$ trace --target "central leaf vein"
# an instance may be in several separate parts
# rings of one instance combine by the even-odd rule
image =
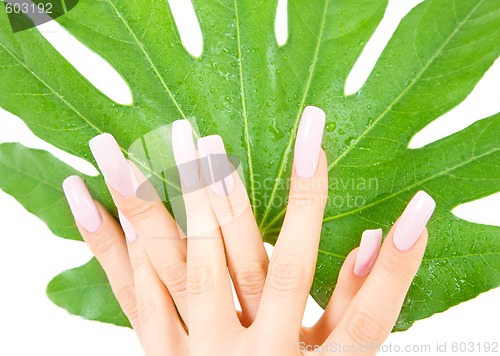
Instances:
[[[238,8],[237,4],[237,0],[234,0],[234,6],[236,25],[236,29],[238,53],[238,58],[239,80],[241,101],[243,118],[244,118],[244,138],[246,147],[249,171],[250,187],[250,199],[252,207],[255,211],[256,202],[255,193],[255,182],[253,166],[252,155],[252,148],[248,122],[248,118],[244,80],[242,49],[240,29],[240,24]]]
[[[312,64],[310,69],[309,74],[301,101],[290,135],[290,139],[288,141],[285,149],[281,157],[277,175],[271,193],[270,198],[261,221],[260,228],[262,228],[271,210],[275,196],[276,196],[281,178],[284,172],[290,154],[292,150],[292,146],[294,142],[296,133],[300,120],[301,114],[303,110],[314,74],[322,41],[328,10],[329,0],[326,0],[323,10],[323,14],[320,26],[319,34],[317,38],[317,41],[312,60]]]

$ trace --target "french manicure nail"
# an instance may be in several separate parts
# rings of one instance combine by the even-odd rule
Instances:
[[[192,133],[192,128],[188,120],[178,120],[173,122],[172,131],[172,142],[174,157],[182,183],[187,188],[194,188],[198,186],[200,180],[198,162],[194,143]]]
[[[113,136],[108,133],[103,133],[90,140],[89,145],[99,167],[107,182],[120,194],[125,197],[133,195],[135,192],[132,181],[131,172],[127,161],[121,151],[121,150]]]
[[[405,209],[398,222],[395,228],[393,239],[394,244],[397,249],[401,251],[405,251],[411,249],[423,231],[434,211],[436,204],[432,197],[423,191],[419,191],[411,200]]]
[[[118,211],[119,219],[123,231],[127,242],[131,243],[135,241],[136,240],[138,236],[136,231],[131,222],[127,219],[125,215],[120,212],[122,211]]]
[[[222,138],[217,135],[204,137],[198,140],[198,149],[201,160],[202,169],[205,179],[214,193],[219,196],[228,195],[233,191],[234,185],[234,180],[232,176],[232,172],[231,165],[227,157]]]
[[[67,200],[73,215],[77,223],[90,233],[96,232],[102,226],[102,220],[99,212],[85,184],[81,178],[77,176],[72,176],[65,179],[63,183],[63,189]]]
[[[326,117],[324,111],[314,106],[307,106],[303,112],[296,138],[294,155],[295,163],[295,170],[298,176],[302,178],[310,178],[315,174],[318,164],[318,163]]]
[[[366,230],[363,232],[354,268],[354,274],[360,277],[368,275],[372,268],[374,262],[379,252],[382,239],[382,229],[377,229],[375,230]]]

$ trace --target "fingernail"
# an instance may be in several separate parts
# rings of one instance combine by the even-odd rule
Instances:
[[[294,154],[295,164],[295,170],[298,176],[302,178],[310,178],[315,174],[318,164],[318,163],[326,117],[324,111],[314,106],[307,106],[303,112],[297,135]]]
[[[120,194],[125,197],[133,195],[135,192],[133,186],[130,168],[129,165],[116,141],[113,136],[108,133],[104,133],[90,140],[89,145],[91,150],[98,165],[108,184]]]
[[[81,178],[77,176],[72,176],[65,179],[63,183],[63,189],[67,200],[73,215],[77,223],[90,233],[96,232],[102,226],[102,220],[99,212],[85,184]]]
[[[125,215],[118,211],[119,218],[122,229],[124,232],[125,237],[127,241],[127,242],[131,243],[135,241],[136,240],[138,236],[136,231],[131,222],[127,219]]]
[[[374,230],[366,230],[363,232],[357,256],[354,268],[354,274],[361,277],[368,275],[372,268],[374,262],[379,252],[382,239],[382,229],[376,229]]]
[[[192,133],[192,129],[188,120],[178,120],[173,123],[172,130],[172,142],[174,157],[182,183],[187,188],[194,188],[198,186],[200,181],[198,162],[194,143]]]
[[[423,191],[419,191],[411,200],[405,209],[398,222],[395,228],[393,239],[394,244],[397,249],[401,251],[405,251],[411,249],[423,231],[427,223],[432,215],[435,208],[436,204],[432,197]]]
[[[232,169],[227,157],[222,138],[217,135],[204,137],[198,140],[198,149],[201,160],[201,165],[205,179],[214,193],[219,196],[228,195],[233,191],[234,185],[234,181],[232,175]]]

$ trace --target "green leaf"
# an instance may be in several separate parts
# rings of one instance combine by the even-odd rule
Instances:
[[[111,132],[124,150],[147,133],[180,118],[194,119],[202,135],[217,133],[223,137],[228,151],[241,158],[252,203],[264,240],[274,244],[283,218],[295,135],[303,107],[313,104],[326,110],[328,123],[324,143],[329,162],[330,196],[326,211],[315,279],[311,293],[321,306],[326,306],[345,255],[358,244],[363,229],[381,227],[386,232],[415,192],[423,188],[437,200],[437,210],[429,226],[430,239],[424,262],[412,286],[395,329],[404,330],[414,322],[469,299],[500,284],[500,228],[470,223],[450,213],[455,206],[500,191],[500,115],[484,119],[460,132],[419,149],[408,149],[408,141],[422,128],[463,101],[500,54],[500,10],[497,0],[426,0],[417,6],[403,19],[363,87],[353,95],[344,95],[345,80],[383,16],[388,0],[288,0],[289,38],[281,48],[275,43],[274,26],[277,0],[192,0],[203,34],[203,54],[194,59],[183,47],[167,1],[137,0],[82,0],[73,10],[56,20],[76,38],[108,61],[130,86],[134,103],[128,106],[116,104],[80,75],[34,28],[12,35],[4,12],[0,9],[0,106],[22,118],[37,136],[64,150],[93,162],[86,142],[100,132]],[[92,192],[112,208],[101,177],[90,179]],[[30,159],[30,150],[0,177],[3,188],[10,171],[34,170],[20,162]],[[42,166],[48,181],[59,181],[60,163],[49,162],[55,173]],[[68,216],[67,207],[62,206],[46,214]],[[41,185],[40,195],[30,197],[39,202],[48,187]],[[9,192],[22,201],[22,191]]]
[[[47,288],[47,294],[53,303],[65,309],[71,314],[78,315],[90,320],[103,320],[116,325],[130,327],[130,323],[116,300],[110,287],[106,275],[97,260],[93,258],[86,264],[77,268],[66,271],[55,277],[49,284]]]
[[[44,221],[55,235],[70,239],[81,240],[81,236],[77,229],[62,190],[62,182],[66,177],[80,173],[74,169],[64,164],[46,151],[30,149],[16,143],[0,144],[0,188],[17,199],[28,211],[34,214]],[[99,196],[101,201],[109,203],[109,195],[102,187],[102,181],[89,177],[85,180],[88,186]],[[98,194],[98,190],[104,194]]]

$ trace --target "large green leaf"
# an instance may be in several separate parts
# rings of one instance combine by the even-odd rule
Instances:
[[[58,147],[92,162],[86,141],[103,131],[114,134],[124,151],[136,140],[152,130],[180,118],[194,118],[202,134],[218,133],[224,138],[228,151],[242,159],[251,200],[265,241],[274,243],[282,220],[287,192],[286,178],[290,175],[294,137],[303,107],[317,104],[326,111],[328,123],[324,143],[329,162],[330,198],[325,216],[316,275],[311,294],[324,308],[333,289],[340,266],[348,252],[358,244],[362,229],[380,227],[386,232],[415,191],[425,189],[437,200],[437,210],[429,226],[430,240],[424,261],[407,298],[395,330],[404,330],[415,322],[500,285],[500,228],[461,221],[450,212],[457,205],[500,191],[500,115],[486,118],[456,134],[417,150],[408,149],[408,141],[422,128],[463,101],[500,53],[500,7],[497,0],[427,0],[417,6],[403,19],[363,87],[354,95],[344,96],[345,79],[382,18],[388,0],[288,0],[289,39],[281,48],[273,36],[277,0],[192,0],[204,35],[204,54],[194,59],[183,47],[166,0],[83,0],[70,12],[56,20],[74,36],[109,62],[129,84],[134,100],[130,106],[117,105],[80,75],[34,28],[12,35],[4,10],[0,10],[0,106],[22,118],[36,135]],[[10,189],[9,172],[18,173],[17,185],[34,184],[33,175],[57,185],[66,169],[52,158],[42,158],[25,149],[13,150],[1,148],[4,174],[0,175],[0,186],[21,201],[26,200],[21,189]],[[70,221],[68,208],[54,205],[54,209],[30,209],[51,225],[62,219]],[[25,206],[61,201],[61,193],[53,192],[50,184],[39,184],[39,193]],[[98,198],[112,208],[100,176],[86,178]],[[93,302],[82,297],[77,304],[58,303],[87,318],[85,305]],[[117,322],[104,311],[90,318],[110,322]],[[65,234],[52,225],[54,232],[74,239],[74,229]],[[81,278],[65,284],[71,288],[90,279]],[[6,158],[17,153],[17,160]]]

